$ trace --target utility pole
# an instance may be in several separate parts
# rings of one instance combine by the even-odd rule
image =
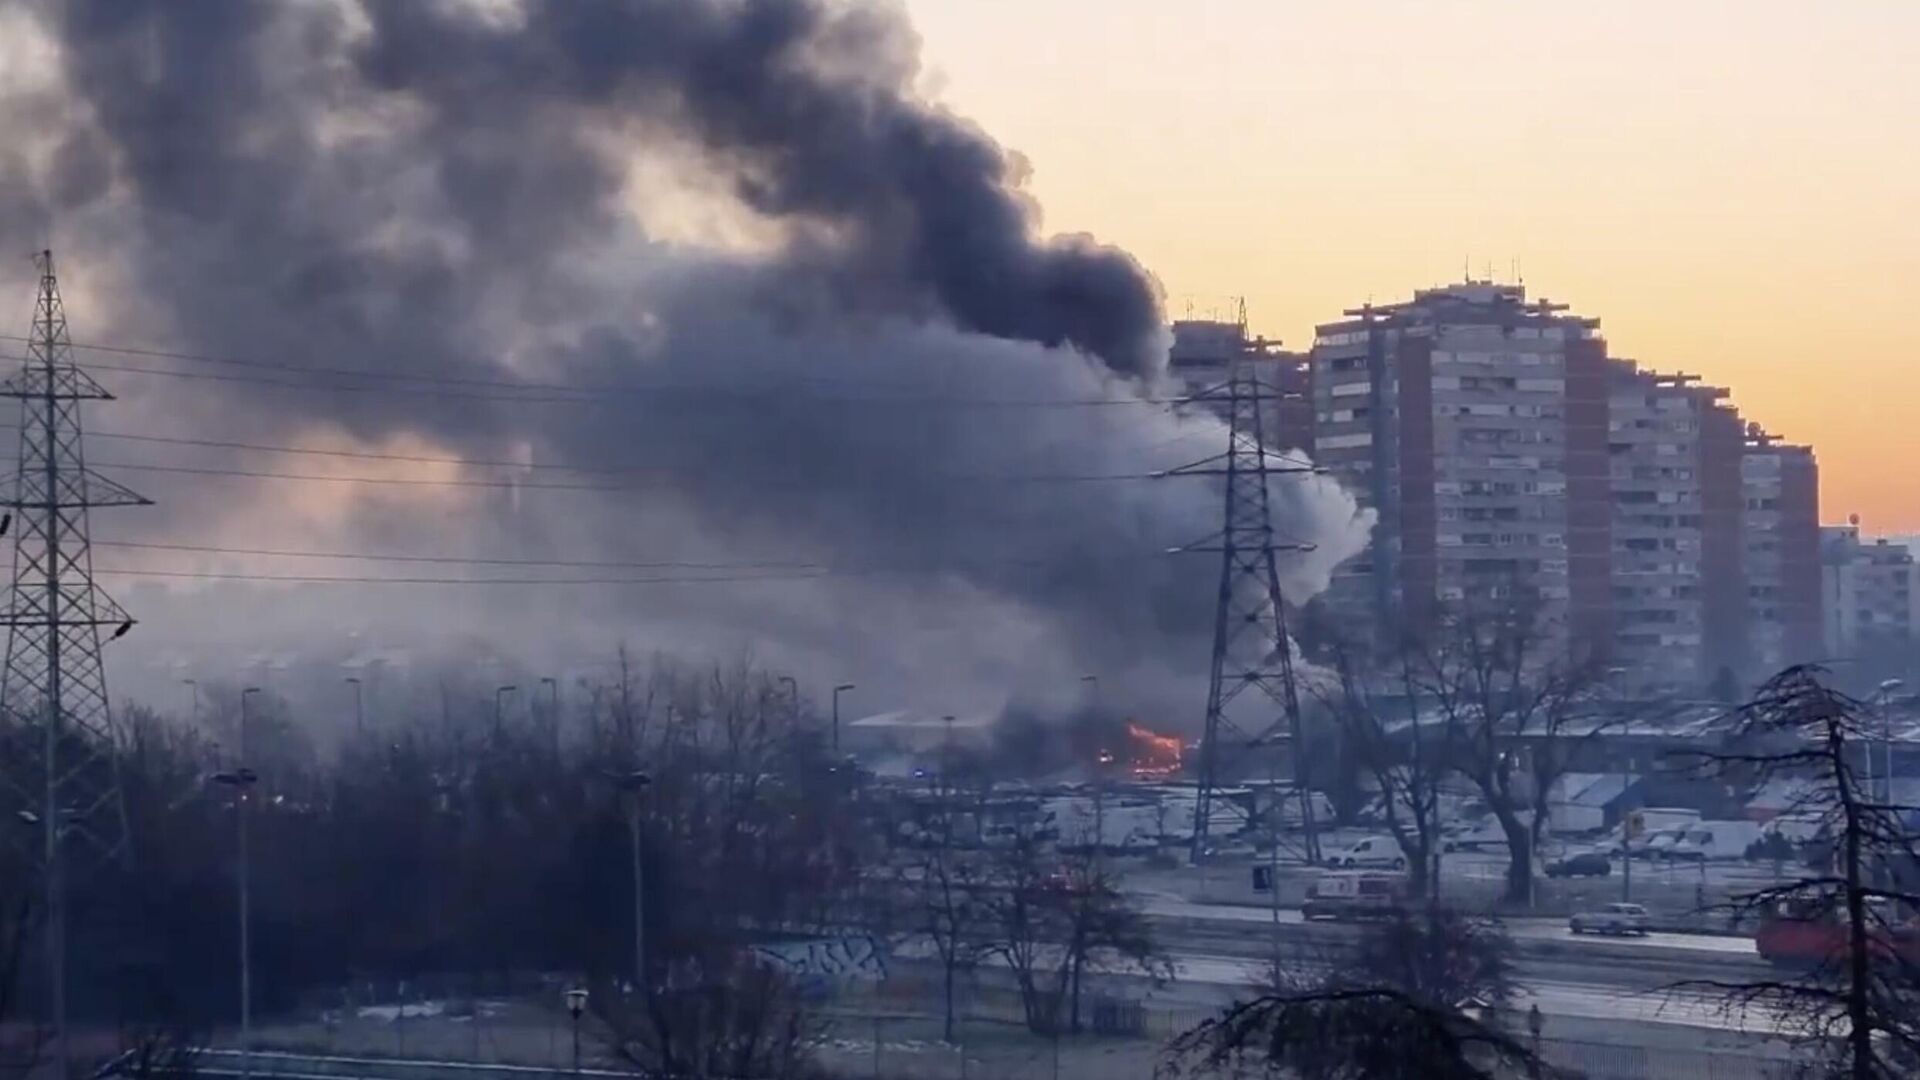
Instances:
[[[0,395],[22,402],[17,466],[0,504],[9,514],[0,524],[17,523],[12,581],[0,617],[9,632],[5,665],[0,681],[0,813],[35,816],[42,831],[25,855],[40,867],[44,896],[45,1019],[54,1032],[54,1080],[66,1080],[72,1062],[66,1008],[67,919],[66,890],[72,846],[84,845],[94,859],[114,858],[124,847],[126,828],[114,753],[115,737],[101,657],[102,627],[112,628],[108,641],[128,633],[134,622],[93,581],[88,513],[94,507],[148,505],[151,501],[85,467],[80,409],[83,400],[113,400],[110,393],[76,365],[50,250],[33,259],[40,278],[26,357],[21,369],[0,385]]]
[[[549,729],[552,755],[556,761],[560,758],[561,745],[559,693],[557,680],[553,677],[542,677],[539,682],[546,687],[549,693],[547,722]]]
[[[634,986],[637,999],[644,1004],[649,987],[645,962],[644,869],[642,841],[643,797],[652,777],[642,770],[634,769],[629,771],[609,773],[609,778],[621,793],[627,809],[630,837],[631,871],[634,893],[633,913],[634,955]]]
[[[261,692],[260,687],[243,688],[240,698],[240,713],[237,736],[238,760],[233,770],[216,773],[212,780],[233,789],[236,820],[236,865],[238,909],[238,949],[240,992],[240,1044],[242,1080],[252,1080],[250,881],[248,822],[249,791],[258,779],[257,773],[247,766],[249,705],[252,696]]]
[[[503,704],[506,696],[519,690],[517,685],[504,685],[496,688],[494,700],[493,734],[496,742],[502,737],[504,725]]]
[[[1278,571],[1279,553],[1312,551],[1311,545],[1278,539],[1272,521],[1270,485],[1275,477],[1313,472],[1306,463],[1273,455],[1266,449],[1265,405],[1282,394],[1259,379],[1252,364],[1270,342],[1248,342],[1231,367],[1227,381],[1192,395],[1188,401],[1223,406],[1230,427],[1225,452],[1156,475],[1223,477],[1223,526],[1213,535],[1170,551],[1218,553],[1220,560],[1209,688],[1201,747],[1191,857],[1196,862],[1205,856],[1213,800],[1226,765],[1246,759],[1243,750],[1284,737],[1289,741],[1308,859],[1319,861],[1312,803],[1303,765],[1300,708]],[[1234,701],[1253,687],[1281,710],[1277,718],[1257,709],[1233,709]]]
[[[799,715],[799,704],[797,680],[792,675],[780,675],[778,681],[787,688],[787,695],[789,707],[789,721],[797,726]]]

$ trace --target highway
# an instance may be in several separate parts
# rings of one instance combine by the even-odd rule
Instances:
[[[1509,936],[1519,943],[1556,943],[1575,949],[1587,947],[1645,952],[1650,958],[1680,952],[1712,954],[1711,959],[1747,958],[1759,962],[1753,940],[1740,936],[1655,932],[1642,937],[1602,938],[1572,934],[1564,919],[1525,918],[1502,920]],[[1275,914],[1269,907],[1202,903],[1155,894],[1137,895],[1147,916],[1163,923],[1211,923],[1232,925],[1244,936],[1250,924],[1271,928]],[[1282,907],[1277,914],[1282,928],[1308,926],[1349,938],[1353,932],[1344,923],[1307,921],[1299,910]]]
[[[1711,996],[1670,989],[1677,983],[1698,979],[1733,980],[1768,977],[1772,970],[1756,953],[1751,939],[1731,936],[1656,932],[1640,938],[1606,938],[1572,934],[1561,919],[1523,918],[1503,921],[1514,944],[1520,1009],[1536,1004],[1547,1017],[1600,1022],[1654,1024],[1761,1033],[1778,1029],[1773,1017],[1728,1015]],[[1149,894],[1137,897],[1175,963],[1177,991],[1169,987],[1172,997],[1197,1002],[1218,995],[1236,995],[1265,980],[1275,947],[1274,914],[1268,907],[1198,903],[1175,897]],[[1284,964],[1313,968],[1337,962],[1338,953],[1357,939],[1361,929],[1352,923],[1308,922],[1297,909],[1279,910],[1278,944]]]

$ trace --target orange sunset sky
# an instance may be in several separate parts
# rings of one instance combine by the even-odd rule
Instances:
[[[1912,404],[1920,339],[1920,3],[1904,0],[1826,2],[1665,0],[1453,0],[906,0],[924,42],[925,88],[1027,158],[1048,231],[1088,231],[1133,250],[1163,281],[1173,312],[1216,309],[1244,294],[1255,330],[1304,348],[1315,324],[1367,299],[1388,300],[1471,273],[1509,279],[1516,264],[1529,289],[1600,318],[1614,354],[1730,386],[1743,414],[1819,451],[1826,521],[1859,512],[1869,532],[1920,531],[1920,418]]]

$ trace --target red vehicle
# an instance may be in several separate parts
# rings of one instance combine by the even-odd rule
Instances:
[[[1798,966],[1841,961],[1847,952],[1849,936],[1843,910],[1835,906],[1815,907],[1805,902],[1784,902],[1762,920],[1756,935],[1756,948],[1760,956],[1773,964]],[[1909,920],[1900,923],[1890,907],[1876,903],[1869,915],[1868,943],[1871,954],[1883,958],[1897,955],[1912,963],[1920,963],[1920,926]]]

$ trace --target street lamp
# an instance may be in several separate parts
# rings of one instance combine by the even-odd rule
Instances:
[[[360,677],[350,676],[344,679],[345,683],[353,687],[355,726],[356,735],[364,733],[363,687]]]
[[[46,818],[30,809],[22,808],[15,815],[23,828],[39,830],[43,839],[45,858],[42,883],[48,916],[44,941],[44,957],[50,1017],[55,1052],[54,1073],[55,1080],[65,1080],[70,1074],[72,1056],[67,1019],[67,919],[63,849],[66,836],[75,827],[80,815],[77,811],[65,808],[55,809],[50,790]]]
[[[634,949],[634,982],[636,994],[644,994],[647,988],[644,943],[644,879],[642,853],[641,799],[652,779],[648,773],[638,769],[625,772],[612,772],[608,774],[615,787],[623,793],[628,811],[634,896],[633,917]]]
[[[197,726],[199,720],[200,706],[200,700],[198,682],[194,679],[188,678],[180,681],[190,689],[191,712],[190,719]]]
[[[495,692],[494,711],[494,733],[497,740],[503,729],[503,703],[506,695],[516,692],[519,687],[510,684],[497,687]]]
[[[1096,674],[1085,674],[1080,677],[1080,683],[1087,685],[1087,700],[1089,707],[1097,708],[1099,701],[1099,680]]]
[[[1882,737],[1883,755],[1884,793],[1881,797],[1883,803],[1893,803],[1893,747],[1892,720],[1888,705],[1892,695],[1904,687],[1904,680],[1897,678],[1888,678],[1878,683],[1877,703]]]
[[[833,686],[832,697],[832,748],[836,753],[836,757],[840,746],[840,699],[843,692],[855,689],[856,685],[852,683],[844,683]]]
[[[581,1070],[579,1029],[580,1020],[588,999],[588,990],[576,987],[565,990],[565,999],[567,1008],[572,1020],[572,1046],[573,1070],[577,1075]]]
[[[238,734],[238,761],[234,769],[213,774],[212,781],[233,788],[236,822],[236,835],[241,1032],[240,1043],[242,1080],[251,1080],[250,872],[248,838],[248,789],[258,781],[258,775],[246,765],[249,706],[252,696],[261,692],[258,687],[248,687],[241,692]]]

